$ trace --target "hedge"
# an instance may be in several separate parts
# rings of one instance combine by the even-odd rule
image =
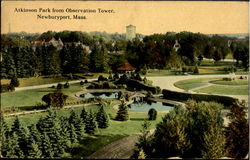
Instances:
[[[158,87],[156,87],[148,86],[136,80],[120,80],[115,83],[117,84],[126,84],[127,86],[128,87],[133,89],[134,88],[137,90],[143,90],[150,91],[154,94],[160,93],[161,91],[162,90]]]
[[[172,91],[164,89],[162,92],[165,99],[174,100],[187,101],[185,100],[191,99],[195,100],[199,102],[200,101],[214,101],[222,104],[226,107],[228,107],[237,101],[237,99],[235,98],[224,96],[216,95],[198,94],[185,93],[181,92]]]

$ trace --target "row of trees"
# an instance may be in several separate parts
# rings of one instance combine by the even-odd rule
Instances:
[[[165,116],[157,126],[154,134],[151,136],[148,130],[149,125],[148,122],[143,124],[142,135],[139,139],[139,142],[136,144],[137,148],[134,154],[134,158],[142,158],[143,156],[147,158],[165,158],[178,156],[184,158],[200,158],[213,159],[227,156],[233,158],[244,158],[248,154],[249,140],[248,133],[249,135],[249,130],[248,121],[246,117],[246,106],[244,102],[233,105],[229,114],[228,115],[230,122],[227,127],[223,127],[223,119],[221,113],[221,105],[213,102],[202,102],[198,103],[194,101],[187,101],[187,111],[179,107]]]
[[[1,152],[2,156],[8,158],[48,158],[63,157],[68,156],[73,148],[79,145],[84,145],[84,141],[87,137],[86,134],[94,134],[97,128],[107,128],[109,125],[109,118],[102,106],[98,112],[94,114],[90,111],[88,114],[83,107],[81,114],[79,116],[75,111],[71,110],[69,117],[62,116],[58,116],[56,112],[50,109],[48,110],[48,114],[45,116],[40,118],[37,123],[31,125],[27,127],[20,121],[18,116],[14,121],[10,129],[1,116],[1,125],[2,123],[1,132],[1,145],[2,143]]]
[[[144,37],[143,41],[136,39],[127,43],[126,51],[127,53],[127,58],[131,63],[133,65],[141,68],[146,65],[149,68],[178,68],[185,65],[195,65],[204,58],[213,58],[216,62],[226,58],[227,54],[233,54],[234,58],[238,61],[242,61],[244,64],[244,59],[237,56],[240,53],[241,57],[248,56],[248,40],[240,42],[236,42],[231,38],[218,36],[218,35],[213,36],[209,36],[202,34],[198,33],[184,32],[178,33],[156,34]],[[176,39],[180,45],[178,49],[173,48]],[[236,48],[241,48],[240,51],[235,49]],[[234,42],[230,45],[229,41]],[[244,68],[246,66],[243,64]]]
[[[210,36],[188,32],[157,34],[144,37],[142,40],[137,38],[132,41],[126,41],[118,36],[112,36],[106,37],[101,35],[92,35],[80,32],[71,32],[67,31],[59,32],[53,32],[49,31],[41,35],[40,38],[42,40],[50,37],[61,38],[64,44],[63,48],[60,51],[52,45],[40,45],[34,50],[30,37],[10,36],[7,35],[1,36],[2,74],[2,78],[11,78],[14,74],[18,77],[29,77],[43,75],[50,75],[64,73],[104,72],[115,71],[123,62],[128,61],[134,66],[139,69],[147,66],[147,68],[179,68],[186,65],[196,65],[203,57],[212,58],[216,61],[223,59],[229,54],[233,54],[233,56],[238,62],[242,62],[243,67],[248,68],[248,63],[249,51],[248,40],[237,42],[230,38],[218,36]],[[72,42],[79,42],[90,47],[91,53],[90,53],[80,45],[75,44]],[[107,53],[113,52],[126,51],[124,55],[117,54],[117,55]],[[178,50],[173,49],[176,39],[180,45]],[[233,41],[229,48],[229,40]]]

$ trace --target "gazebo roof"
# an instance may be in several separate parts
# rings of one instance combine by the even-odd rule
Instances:
[[[132,71],[136,69],[132,66],[132,65],[127,62],[126,61],[123,65],[118,68],[117,69],[117,70],[122,71]]]

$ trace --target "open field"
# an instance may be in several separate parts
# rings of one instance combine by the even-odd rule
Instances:
[[[203,88],[196,90],[193,91],[198,92],[213,94],[230,95],[248,95],[248,86],[223,86],[213,85],[215,86],[211,86]]]

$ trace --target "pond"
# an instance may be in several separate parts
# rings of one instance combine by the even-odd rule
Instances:
[[[147,112],[152,108],[154,108],[157,112],[168,111],[173,110],[174,108],[174,106],[160,102],[149,102],[143,101],[145,102],[138,102],[140,103],[136,102],[131,104],[130,105],[129,111],[134,112]]]
[[[117,98],[118,94],[119,93],[109,93],[105,92],[107,93],[88,93],[80,95],[80,97],[85,98],[100,98],[104,99],[109,98]]]

